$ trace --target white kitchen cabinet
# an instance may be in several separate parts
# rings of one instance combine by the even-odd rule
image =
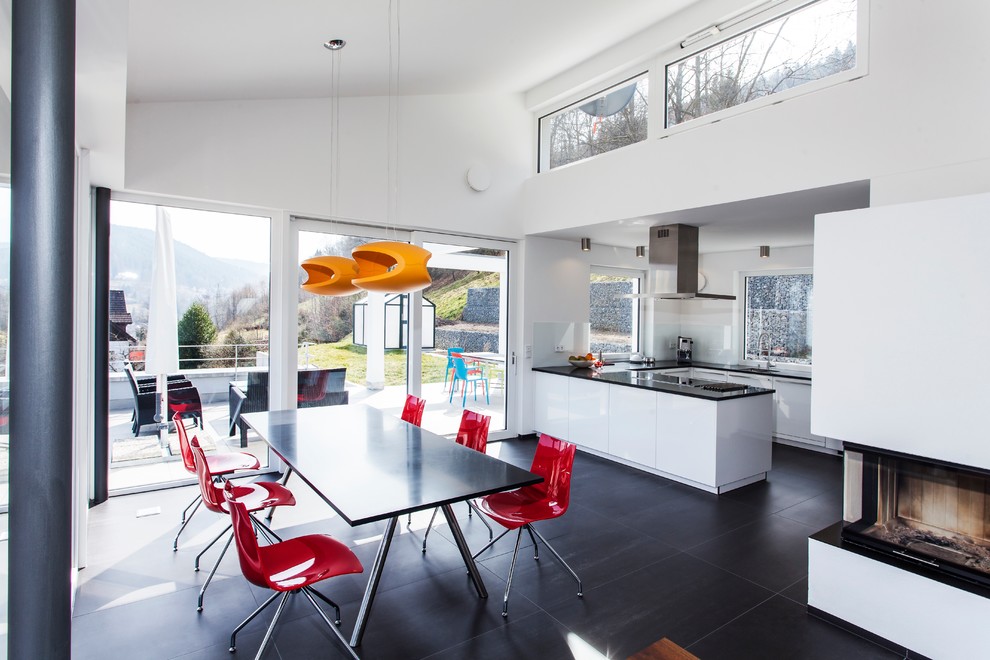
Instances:
[[[656,463],[657,470],[674,474],[709,487],[715,486],[716,458],[716,403],[698,398],[661,393],[657,394]]]
[[[826,445],[824,436],[812,434],[810,430],[811,398],[811,382],[777,377],[773,381],[773,387],[776,391],[777,409],[775,429],[775,435],[780,438],[822,447]]]
[[[727,371],[702,368],[691,368],[691,375],[692,378],[721,382],[727,382]]]
[[[667,375],[672,375],[690,377],[691,373],[691,368],[687,367],[676,367],[678,368],[661,369],[660,373]]]
[[[567,380],[569,389],[569,441],[584,447],[607,453],[609,449],[609,399],[610,387],[599,382],[582,380],[575,378],[558,378],[558,380]]]
[[[657,395],[655,391],[617,385],[608,385],[609,392],[609,419],[608,452],[617,457],[653,468],[656,462]]]
[[[569,440],[569,383],[571,379],[539,372],[533,372],[534,398],[534,425],[536,431],[561,439]]]

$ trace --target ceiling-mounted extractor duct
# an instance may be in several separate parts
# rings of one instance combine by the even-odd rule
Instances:
[[[651,227],[649,243],[649,262],[658,269],[672,275],[673,291],[657,291],[651,297],[662,299],[684,299],[735,300],[735,296],[731,295],[704,293],[699,292],[699,276],[698,227],[684,224],[674,224]]]

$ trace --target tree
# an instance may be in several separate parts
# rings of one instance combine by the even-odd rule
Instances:
[[[203,368],[205,364],[204,358],[207,352],[203,346],[212,343],[216,338],[217,330],[205,306],[198,302],[192,304],[181,318],[178,324],[178,333],[180,368],[193,369]]]

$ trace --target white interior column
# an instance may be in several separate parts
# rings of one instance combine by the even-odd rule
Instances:
[[[385,384],[384,353],[385,349],[385,294],[376,292],[369,292],[367,302],[367,313],[365,338],[367,351],[366,378],[366,387],[370,390],[380,390],[384,388]]]

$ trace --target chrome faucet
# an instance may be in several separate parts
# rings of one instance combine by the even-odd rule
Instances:
[[[758,358],[765,356],[766,362],[765,369],[770,370],[773,365],[771,361],[770,336],[768,332],[762,332],[758,338]],[[766,341],[766,347],[764,350],[764,338]]]

